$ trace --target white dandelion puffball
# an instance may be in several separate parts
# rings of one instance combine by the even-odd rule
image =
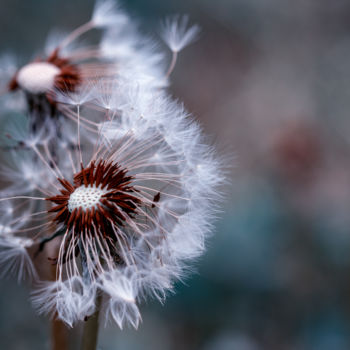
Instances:
[[[41,218],[40,228],[55,227],[53,236],[61,239],[60,248],[56,256],[51,257],[57,265],[57,281],[47,282],[33,295],[33,302],[40,312],[55,314],[70,325],[79,320],[83,320],[94,312],[94,301],[98,293],[103,293],[106,320],[112,318],[121,328],[126,323],[137,327],[141,317],[138,306],[141,299],[150,294],[162,300],[175,281],[182,277],[188,261],[198,256],[204,251],[205,239],[210,232],[218,197],[218,186],[222,183],[221,164],[215,159],[213,150],[204,144],[199,127],[189,118],[184,108],[159,91],[158,96],[151,96],[135,86],[134,93],[115,84],[115,93],[120,97],[121,105],[109,112],[114,116],[109,120],[96,124],[96,148],[90,155],[82,154],[83,162],[80,166],[80,155],[68,150],[66,155],[74,161],[70,170],[50,168],[42,153],[43,166],[56,173],[57,178],[47,179],[43,196],[23,197],[8,199],[14,205],[24,198],[33,203],[33,212],[24,212],[20,219],[29,237],[38,237],[38,229],[29,218],[34,215]],[[51,235],[42,230],[36,242],[41,243],[51,239]],[[52,203],[51,209],[47,210],[47,203]],[[80,128],[86,126],[82,118]]]
[[[115,74],[98,75],[92,80],[85,80],[78,76],[81,70],[67,61],[72,80],[66,89],[51,89],[52,84],[66,83],[62,70],[58,72],[46,62],[32,63],[18,71],[15,82],[28,93],[31,104],[28,136],[11,131],[11,140],[16,145],[10,153],[12,162],[1,170],[9,184],[2,194],[3,215],[0,224],[0,249],[7,250],[7,254],[0,255],[0,266],[8,263],[12,251],[17,251],[17,258],[10,268],[22,276],[27,273],[36,279],[37,287],[31,300],[38,311],[58,318],[71,326],[96,312],[96,300],[102,297],[102,314],[106,322],[113,321],[122,329],[126,324],[137,328],[141,320],[139,305],[146,296],[153,296],[162,301],[177,280],[182,279],[190,261],[203,253],[206,241],[211,232],[223,181],[222,165],[211,146],[207,145],[200,129],[181,104],[169,97],[165,89],[169,74],[161,67],[157,66],[161,57],[139,39],[136,29],[128,17],[115,6],[113,0],[97,1],[91,21],[84,25],[80,31],[94,26],[106,29],[100,49],[104,56],[114,60],[119,69]],[[44,251],[46,244],[55,239],[59,247],[48,260],[56,266],[56,280],[43,282],[36,273],[28,249],[36,252],[33,259]],[[194,38],[197,29],[185,30],[186,21],[171,27],[167,37],[171,37],[173,49],[180,50]],[[61,58],[58,51],[51,61],[59,65]],[[74,31],[63,43],[67,45],[74,40]],[[47,108],[44,120],[38,110],[43,111],[43,100]],[[89,69],[89,73],[101,67],[97,65]],[[32,77],[37,68],[41,73]],[[174,58],[170,65],[172,70],[175,63]]]

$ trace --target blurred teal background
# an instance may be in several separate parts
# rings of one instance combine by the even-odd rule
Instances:
[[[232,185],[225,188],[226,200],[213,236],[208,243],[207,254],[196,263],[194,274],[176,288],[176,295],[170,295],[163,307],[153,300],[142,307],[143,323],[138,331],[107,328],[100,333],[100,349],[161,350],[341,350],[350,349],[350,163],[349,159],[350,147],[350,2],[343,0],[192,0],[188,1],[130,0],[123,3],[146,32],[156,36],[161,18],[174,13],[189,13],[192,20],[202,27],[201,39],[181,53],[173,78],[172,94],[180,98],[200,122],[224,155],[235,154],[235,161],[227,160]],[[0,52],[13,52],[23,64],[40,51],[52,27],[69,30],[89,19],[94,1],[74,0],[0,0]],[[0,282],[0,349],[49,349],[49,325],[46,319],[35,314],[28,301],[29,289],[10,280]]]

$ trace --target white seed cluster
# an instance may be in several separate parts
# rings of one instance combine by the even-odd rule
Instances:
[[[86,187],[83,185],[77,188],[76,188],[74,192],[70,195],[68,202],[68,209],[71,213],[75,209],[81,207],[83,211],[94,208],[97,209],[97,206],[102,196],[107,192],[96,186],[95,185],[91,186],[90,185]]]
[[[16,79],[20,87],[29,92],[33,94],[45,93],[54,87],[55,77],[60,73],[60,69],[56,66],[50,63],[44,62],[35,62],[26,65],[20,69],[17,75]]]

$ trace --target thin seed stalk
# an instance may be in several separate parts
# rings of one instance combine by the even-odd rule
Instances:
[[[99,292],[96,298],[96,309],[95,313],[91,316],[89,317],[87,321],[85,321],[82,338],[81,346],[81,350],[96,350],[97,346],[98,337],[99,323],[99,314],[102,302],[102,296]]]
[[[65,324],[60,320],[55,317],[51,322],[51,350],[69,350],[69,330]],[[58,254],[58,248],[56,244],[52,241],[56,236],[54,232],[51,232],[54,234],[47,240],[43,240],[41,244],[39,249],[46,249],[47,256],[54,256]],[[57,265],[50,265],[49,270],[50,278],[52,281],[56,281]],[[51,210],[51,205],[47,202],[46,204],[47,210]]]

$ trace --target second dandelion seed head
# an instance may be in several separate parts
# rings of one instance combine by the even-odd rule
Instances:
[[[18,70],[10,82],[8,87],[11,92],[20,89],[32,95],[43,95],[52,93],[53,90],[57,89],[67,91],[74,92],[80,84],[82,80],[81,73],[79,70],[77,65],[73,64],[69,58],[62,57],[58,49],[55,49],[45,60],[41,59],[28,63]]]

